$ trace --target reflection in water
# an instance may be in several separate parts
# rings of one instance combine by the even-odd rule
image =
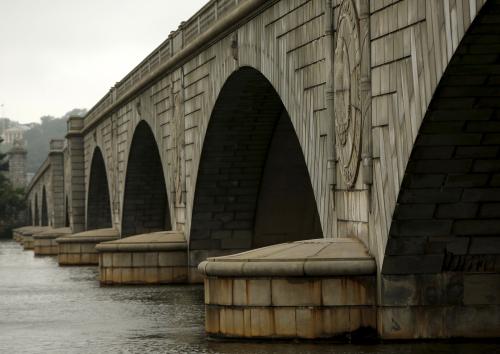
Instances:
[[[11,241],[0,241],[0,353],[200,353],[261,354],[334,353],[338,354],[371,353],[425,354],[438,353],[500,353],[499,347],[492,344],[402,344],[358,346],[327,343],[259,342],[212,341],[205,338],[203,326],[204,309],[203,302],[203,290],[201,286],[125,287],[98,287],[96,267],[60,268],[54,258],[34,258],[32,252],[22,251],[21,247]]]

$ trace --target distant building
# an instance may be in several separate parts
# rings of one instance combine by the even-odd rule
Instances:
[[[20,125],[16,127],[7,128],[9,129],[4,130],[1,136],[6,144],[13,145],[16,140],[23,141],[25,132],[29,129],[28,127],[21,125]]]

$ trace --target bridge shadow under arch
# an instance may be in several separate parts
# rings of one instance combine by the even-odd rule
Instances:
[[[489,272],[498,269],[500,249],[500,34],[497,27],[500,22],[500,3],[491,0],[485,4],[459,45],[441,80],[423,120],[406,169],[388,239],[382,271],[386,275],[411,274],[437,274],[445,272]]]
[[[42,191],[42,197],[41,216],[41,226],[47,226],[49,225],[48,214],[48,207],[46,190],[45,186],[43,186]]]
[[[38,197],[38,193],[35,193],[34,200],[34,226],[40,226],[39,210]]]
[[[285,242],[323,237],[313,190],[303,153],[292,123],[280,97],[270,82],[259,71],[245,66],[231,75],[222,89],[213,110],[206,133],[199,165],[190,231],[190,249],[195,258],[192,263],[198,262],[208,255],[227,254]]]
[[[107,174],[103,156],[100,148],[96,147],[93,154],[91,165],[88,193],[87,216],[87,230],[101,229],[112,227],[112,216],[111,212],[109,191]]]
[[[141,121],[137,126],[135,130],[129,154],[126,177],[122,217],[122,236],[127,236],[171,229],[171,224],[165,180],[160,156],[158,148],[153,132],[149,126],[145,121]]]
[[[69,209],[69,199],[67,195],[66,194],[65,201],[65,227],[70,227]]]

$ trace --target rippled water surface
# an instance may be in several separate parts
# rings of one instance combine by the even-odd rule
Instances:
[[[412,354],[451,353],[455,354],[500,353],[499,347],[491,344],[400,344],[359,346],[324,343],[319,344],[284,342],[259,343],[255,342],[224,342],[207,340],[204,334],[203,323],[204,319],[203,290],[201,286],[125,287],[99,287],[97,280],[97,271],[95,267],[58,267],[56,259],[51,257],[34,257],[32,251],[23,251],[14,241],[0,241],[0,353],[226,353],[237,354],[250,353],[275,354],[320,353],[391,353]]]

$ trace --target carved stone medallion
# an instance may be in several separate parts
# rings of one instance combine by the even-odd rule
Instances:
[[[360,75],[361,53],[358,18],[353,0],[344,0],[341,5],[337,29],[337,39],[334,62],[335,122],[336,146],[341,173],[348,187],[351,188],[355,183],[358,174],[362,125],[360,90]]]
[[[182,94],[182,88],[181,91],[175,94],[173,101],[174,108],[173,112],[173,116],[175,128],[175,136],[174,134],[176,149],[176,158],[174,164],[174,174],[175,178],[174,182],[175,190],[175,206],[183,206],[184,204],[182,190],[183,192],[183,173],[182,169],[184,149],[184,104]]]

